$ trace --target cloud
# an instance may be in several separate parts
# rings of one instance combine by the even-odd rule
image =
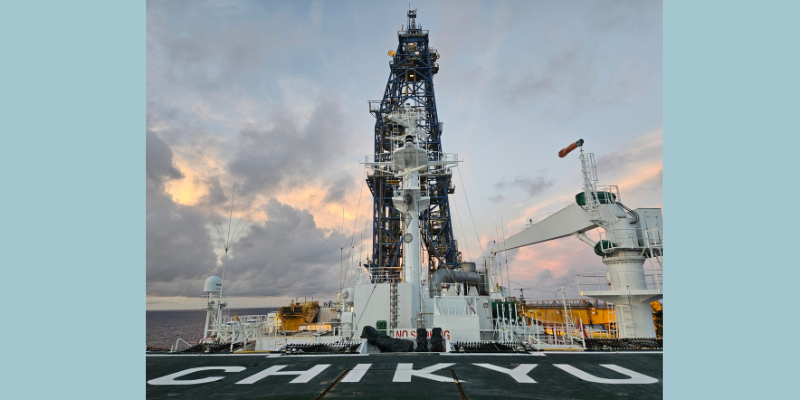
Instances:
[[[649,27],[648,25],[654,22],[661,22],[662,1],[656,1],[615,0],[606,0],[595,4],[592,9],[589,20],[592,27],[598,30],[609,30],[621,27],[627,25],[631,25],[635,28],[641,29]]]
[[[340,172],[343,159],[351,156],[354,130],[341,93],[320,87],[318,80],[286,66],[306,56],[316,44],[307,39],[312,25],[324,23],[324,4],[318,2],[306,7],[297,19],[291,7],[241,7],[235,4],[197,4],[179,10],[168,4],[147,7],[147,133],[148,137],[147,248],[147,295],[152,296],[197,296],[206,277],[221,274],[222,253],[211,215],[227,218],[234,195],[233,223],[239,215],[252,221],[228,255],[226,293],[233,295],[271,296],[294,286],[292,294],[303,293],[329,295],[337,293],[339,252],[319,237],[324,236],[337,243],[343,241],[318,224],[327,217],[326,203],[347,203],[357,180],[352,172]]]
[[[495,183],[495,188],[499,190],[505,190],[511,188],[515,188],[523,190],[529,197],[535,197],[543,193],[547,189],[551,187],[555,184],[555,178],[548,179],[544,177],[546,170],[541,171],[539,171],[541,175],[533,177],[528,176],[524,177],[520,176],[515,177],[513,181],[507,181],[505,177],[502,178],[500,182]]]
[[[222,184],[218,175],[203,178],[209,192],[195,205],[178,204],[166,191],[167,183],[186,179],[174,164],[172,148],[156,133],[148,129],[147,134],[147,294],[151,296],[196,296],[202,289],[202,282],[210,275],[222,276],[220,253],[214,251],[220,247],[210,214],[217,205],[227,208],[232,188]],[[249,210],[267,216],[264,220],[251,221],[229,253],[226,268],[226,293],[238,296],[282,296],[297,295],[322,297],[334,295],[338,290],[338,252],[322,236],[337,244],[346,240],[337,232],[319,227],[310,211],[286,205],[274,198],[269,198],[261,210]],[[240,180],[234,214],[257,203],[239,198],[251,191],[274,191],[285,185],[307,183],[315,178],[315,165],[324,166],[326,158],[311,145],[302,146],[302,140],[288,138],[284,135],[314,135],[320,127],[311,122],[305,132],[290,124],[288,130],[252,132],[252,140],[258,142],[259,150],[244,151],[233,161]],[[340,203],[356,182],[348,173],[342,173],[330,181],[323,202]],[[227,226],[222,215],[215,214],[225,237]],[[280,153],[282,149],[305,159],[295,161]],[[278,146],[265,145],[274,138],[286,141]],[[325,142],[318,147],[336,150],[336,144]],[[267,174],[249,173],[263,167]],[[271,159],[262,165],[259,158]],[[238,223],[235,214],[233,224]]]
[[[509,82],[506,77],[499,77],[497,91],[506,94],[507,102],[513,105],[525,103],[529,105],[531,100],[545,101],[551,99],[561,103],[566,103],[576,110],[581,108],[593,95],[598,76],[594,63],[593,56],[587,51],[584,43],[579,40],[574,40],[549,56],[546,63],[542,65],[530,64],[513,76],[517,78]]]
[[[599,177],[601,180],[614,177],[624,172],[630,171],[643,164],[650,163],[654,160],[661,160],[663,157],[663,134],[661,129],[655,131],[641,136],[628,143],[621,149],[612,153],[607,153],[597,158],[596,164]]]
[[[170,180],[181,179],[185,176],[174,166],[172,158],[172,152],[168,145],[162,140],[151,130],[146,130],[146,171],[148,184],[153,184],[157,186],[161,186],[166,182]]]
[[[338,271],[334,267],[339,261],[338,251],[322,239],[323,236],[337,244],[346,241],[339,233],[318,227],[310,211],[292,207],[271,198],[262,211],[268,218],[264,221],[251,222],[231,249],[226,266],[226,293],[233,295],[268,296],[299,295],[318,296],[330,296],[338,291]],[[146,266],[147,270],[147,294],[151,296],[195,296],[201,292],[203,281],[210,275],[222,275],[220,256],[215,251],[219,244],[208,211],[201,205],[180,205],[164,190],[167,182],[183,179],[182,173],[174,166],[172,149],[156,133],[147,130]],[[332,186],[345,187],[353,181],[343,174]],[[222,216],[216,215],[223,237],[227,228]],[[211,193],[224,191],[219,185],[211,183]],[[343,195],[333,190],[329,195],[334,198]]]
[[[311,180],[321,178],[327,174],[325,167],[340,159],[346,152],[348,140],[350,136],[346,129],[346,119],[340,102],[332,97],[321,97],[316,106],[307,125],[301,127],[294,118],[279,107],[273,110],[270,125],[253,127],[242,130],[239,135],[239,149],[230,164],[231,173],[242,180],[241,188],[244,195],[256,192],[274,196],[279,190],[287,189],[308,184]]]
[[[506,109],[524,109],[526,116],[534,112],[537,119],[546,120],[554,119],[563,120],[645,99],[642,94],[646,89],[660,84],[661,61],[642,58],[638,48],[626,49],[615,48],[611,49],[598,45],[597,39],[586,35],[577,35],[570,37],[554,37],[548,51],[524,65],[493,76],[490,94],[493,98],[504,100],[494,103]],[[534,50],[541,53],[540,49]]]
[[[260,84],[264,76],[262,72],[265,67],[273,69],[285,64],[287,60],[271,56],[276,50],[296,45],[302,38],[302,33],[284,11],[271,12],[267,20],[240,18],[241,14],[224,12],[224,4],[216,5],[212,3],[193,7],[185,7],[186,12],[174,12],[166,8],[147,7],[147,75],[148,97],[155,95],[160,98],[181,98],[185,96],[201,96],[200,100],[212,100],[212,96],[237,97],[245,91],[246,87],[243,83]],[[205,14],[203,18],[197,16]]]
[[[325,196],[322,201],[325,203],[340,203],[344,200],[346,195],[353,195],[351,189],[354,190],[354,178],[350,175],[346,173],[341,173],[338,178],[333,179],[328,183]]]
[[[314,1],[311,5],[309,16],[310,21],[315,25],[320,25],[324,17],[324,4],[320,1]]]
[[[268,219],[262,223],[252,224],[242,237],[229,258],[228,267],[231,277],[228,294],[240,296],[281,296],[285,295],[306,296],[318,296],[335,294],[338,290],[338,268],[332,268],[339,265],[339,250],[324,240],[323,236],[336,244],[347,240],[334,231],[329,232],[317,226],[311,213],[306,210],[301,210],[282,203],[275,199],[270,199],[265,208]]]
[[[627,187],[625,193],[627,198],[638,199],[642,198],[649,194],[653,193],[658,194],[659,201],[660,199],[663,188],[663,169],[659,169],[655,174],[644,180],[636,183]],[[642,204],[639,206],[655,206],[660,204]]]
[[[505,196],[501,195],[502,194],[497,194],[497,195],[490,197],[489,198],[490,201],[494,203],[499,203],[505,200]]]
[[[550,269],[545,268],[536,275],[536,280],[538,283],[542,283],[547,280],[553,278],[552,271],[551,273]]]
[[[147,131],[147,149],[146,222],[146,252],[147,294],[170,295],[190,293],[194,295],[201,291],[201,287],[192,292],[185,292],[182,283],[196,280],[202,280],[214,271],[216,259],[208,230],[206,217],[194,207],[177,204],[164,191],[165,181],[182,179],[182,175],[173,165],[171,149],[160,137],[151,131]]]

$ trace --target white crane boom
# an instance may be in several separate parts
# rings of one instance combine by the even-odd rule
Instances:
[[[595,223],[591,221],[589,213],[577,204],[571,204],[565,208],[535,224],[497,244],[492,248],[491,253],[493,255],[499,252],[548,241],[561,238],[588,231],[597,227]]]

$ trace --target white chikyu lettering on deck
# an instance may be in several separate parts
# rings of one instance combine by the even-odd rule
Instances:
[[[585,381],[606,384],[650,384],[658,382],[658,379],[653,378],[619,366],[611,364],[600,364],[600,366],[613,370],[621,374],[629,376],[629,379],[614,379],[600,378],[566,364],[555,364],[553,365]]]
[[[147,381],[148,384],[153,385],[193,385],[207,383],[217,381],[225,378],[221,376],[214,376],[205,378],[190,380],[183,380],[177,381],[174,379],[191,374],[195,372],[210,370],[221,370],[225,372],[240,372],[246,369],[246,367],[236,366],[210,366],[208,367],[202,367],[192,368],[158,378]]]
[[[285,365],[279,365],[270,367],[267,369],[241,381],[235,384],[252,384],[268,376],[291,375],[298,375],[298,377],[292,380],[290,383],[307,383],[331,365],[329,364],[320,364],[322,365],[317,365],[306,371],[280,371],[287,366]]]
[[[358,364],[339,382],[345,382],[358,383],[363,377],[370,368],[372,364]]]
[[[527,375],[531,370],[537,366],[537,364],[522,364],[513,369],[514,370],[501,367],[486,363],[473,363],[473,365],[479,366],[485,368],[504,373],[509,375],[513,378],[519,383],[536,383],[536,381],[531,378]]]
[[[413,370],[413,363],[400,363],[397,367],[393,380],[393,382],[411,382],[412,376],[443,382],[453,383],[454,379],[451,377],[445,377],[437,375],[433,375],[432,372],[452,366],[455,363],[441,363],[428,367],[417,370]],[[467,382],[465,381],[459,380],[459,382]]]

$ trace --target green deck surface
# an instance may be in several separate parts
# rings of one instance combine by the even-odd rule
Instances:
[[[268,357],[264,355],[176,356],[146,356],[146,377],[148,381],[191,368],[214,366],[233,366],[246,367],[242,372],[227,373],[220,370],[196,372],[176,380],[191,380],[214,376],[225,377],[219,381],[193,385],[154,386],[146,383],[147,399],[291,399],[344,398],[360,397],[382,399],[500,399],[517,398],[540,399],[661,399],[663,389],[663,354],[659,352],[647,353],[593,353],[547,354],[543,356],[517,355],[376,354],[357,356],[326,356],[302,357],[290,356]],[[599,365],[613,364],[659,380],[654,384],[603,384],[584,381],[552,365],[567,364],[600,378],[628,379],[623,375]],[[320,364],[331,364],[325,370],[306,383],[289,383],[298,376],[269,376],[250,385],[235,384],[272,366],[285,365],[283,371],[306,370]],[[441,363],[455,363],[448,368],[433,373],[448,378],[447,383],[414,376],[410,382],[392,382],[399,363],[412,363],[415,370]],[[486,363],[510,369],[522,364],[537,364],[528,374],[537,383],[519,383],[509,375],[474,365],[472,363]],[[373,364],[359,382],[337,382],[357,364]],[[453,379],[453,373],[458,378],[464,397]]]

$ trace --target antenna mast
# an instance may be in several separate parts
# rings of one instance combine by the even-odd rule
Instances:
[[[217,319],[219,324],[221,316],[221,308],[225,307],[227,304],[222,302],[225,276],[227,261],[227,255],[232,246],[247,227],[250,221],[248,219],[241,230],[237,230],[242,218],[237,221],[237,225],[231,231],[232,219],[232,214],[235,197],[235,180],[234,180],[232,197],[229,218],[229,226],[224,239],[216,220],[213,215],[213,211],[211,214],[212,220],[225,252],[223,260],[221,284],[219,293],[219,297]]]

